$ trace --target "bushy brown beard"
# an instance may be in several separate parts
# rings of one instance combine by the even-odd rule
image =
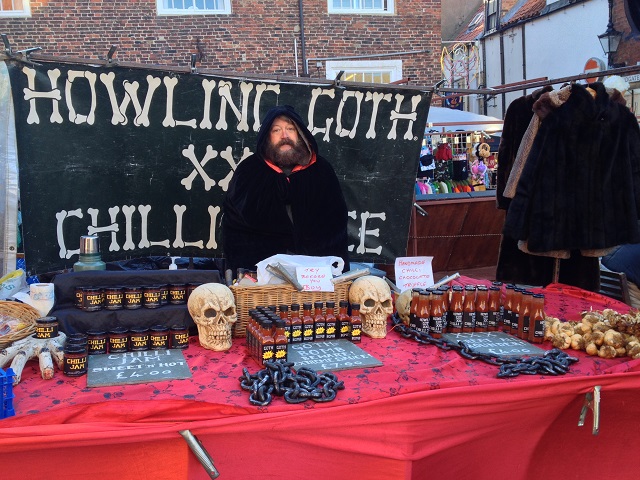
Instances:
[[[310,153],[301,138],[297,138],[297,142],[287,139],[282,140],[275,145],[269,142],[265,148],[265,154],[266,158],[279,167],[283,169],[290,169],[298,165],[303,165],[308,161]],[[280,147],[284,145],[289,145],[293,148],[282,152]]]

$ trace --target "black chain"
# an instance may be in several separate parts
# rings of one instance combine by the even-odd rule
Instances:
[[[527,357],[506,357],[485,353],[473,352],[469,346],[463,341],[459,341],[455,344],[433,337],[427,333],[420,332],[404,324],[395,313],[392,317],[393,329],[405,338],[412,339],[423,345],[434,345],[443,350],[453,350],[457,352],[463,357],[470,360],[479,360],[492,365],[501,366],[497,376],[501,378],[515,377],[520,374],[537,375],[559,375],[567,373],[571,364],[577,362],[578,358],[570,356],[565,352],[557,348],[547,351],[543,356]]]
[[[327,402],[336,399],[337,391],[344,389],[344,382],[338,380],[337,376],[331,372],[319,373],[307,367],[301,367],[294,372],[291,368],[295,363],[278,360],[265,362],[265,368],[254,374],[250,374],[247,368],[243,368],[243,376],[238,378],[242,389],[251,392],[249,400],[252,405],[265,406],[271,403],[273,395],[284,397],[285,401],[292,404],[301,403],[309,399],[318,402]]]

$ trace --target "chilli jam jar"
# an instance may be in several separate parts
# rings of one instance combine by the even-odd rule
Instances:
[[[123,308],[124,289],[120,286],[114,286],[112,287],[104,287],[104,302],[103,307],[107,310],[119,310]]]
[[[144,351],[149,350],[149,344],[150,340],[149,335],[149,329],[142,327],[135,327],[130,329],[130,351]]]
[[[121,353],[129,351],[129,336],[128,329],[121,327],[117,327],[109,331],[109,353]]]
[[[136,286],[125,286],[124,289],[123,307],[126,309],[137,309],[142,307],[143,291],[142,287]]]
[[[103,308],[104,294],[103,289],[95,287],[85,287],[83,290],[83,297],[82,310],[89,312],[98,311]]]
[[[170,330],[170,349],[184,349],[188,348],[189,344],[189,334],[188,330],[185,326],[177,325],[173,325]]]
[[[150,328],[150,350],[164,350],[169,349],[169,329],[166,327],[161,325],[157,325]]]
[[[162,287],[158,285],[143,286],[143,306],[150,309],[157,308],[161,306],[162,294]]]
[[[76,344],[69,344],[64,347],[63,366],[63,373],[68,376],[75,377],[81,376],[87,374],[87,352],[84,346]]]
[[[169,304],[185,304],[186,302],[187,288],[186,284],[169,284]]]
[[[44,317],[36,318],[35,339],[49,339],[57,337],[59,334],[59,325],[57,317],[51,316]]]
[[[88,353],[89,355],[106,354],[108,347],[107,335],[105,331],[91,330],[87,332],[87,341]]]

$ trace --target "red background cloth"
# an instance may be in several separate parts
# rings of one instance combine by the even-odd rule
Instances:
[[[193,378],[134,385],[86,388],[86,377],[68,378],[57,371],[53,380],[41,380],[37,361],[26,364],[22,382],[14,388],[16,416],[0,421],[0,457],[2,478],[49,478],[51,470],[62,469],[64,478],[208,478],[177,431],[189,428],[204,444],[224,478],[328,478],[373,479],[430,478],[573,478],[592,473],[593,462],[587,459],[597,452],[599,471],[615,471],[618,479],[635,470],[631,462],[620,462],[620,453],[640,447],[635,427],[640,409],[636,390],[640,385],[640,359],[603,359],[572,351],[580,359],[565,376],[552,377],[540,375],[498,379],[498,367],[460,357],[456,352],[421,345],[390,331],[385,339],[375,340],[364,336],[360,347],[384,363],[378,367],[335,372],[346,386],[333,402],[290,405],[278,396],[267,407],[254,407],[248,401],[248,393],[240,389],[238,378],[245,366],[253,373],[262,368],[246,354],[244,340],[235,339],[229,352],[214,352],[202,349],[194,337],[184,354]],[[547,313],[565,319],[577,319],[582,310],[612,308],[625,312],[628,307],[613,300],[558,283],[545,289]],[[596,385],[602,386],[601,433],[593,437],[591,411],[584,427],[576,426],[585,395]],[[589,455],[563,454],[563,448],[573,444]],[[461,277],[460,284],[487,282]]]

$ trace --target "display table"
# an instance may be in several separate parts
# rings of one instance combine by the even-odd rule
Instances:
[[[376,479],[472,478],[547,479],[583,478],[597,471],[616,478],[637,478],[637,465],[623,458],[640,447],[637,430],[640,413],[640,360],[591,358],[582,352],[570,352],[581,359],[564,376],[520,376],[508,379],[496,378],[497,367],[478,361],[466,360],[454,352],[421,345],[390,331],[385,339],[375,340],[364,337],[360,347],[384,363],[379,367],[335,372],[346,386],[333,402],[290,405],[277,396],[268,407],[253,407],[238,382],[244,366],[254,373],[261,367],[246,354],[244,340],[235,339],[230,351],[219,353],[202,349],[194,337],[184,355],[192,373],[192,379],[133,385],[87,388],[87,377],[69,378],[57,371],[53,380],[40,380],[37,362],[26,364],[22,382],[14,389],[16,416],[0,420],[0,470],[3,479],[72,478],[163,479],[204,479],[208,477],[177,431],[188,428],[206,447],[223,478]],[[582,309],[611,307],[623,311],[627,306],[605,297],[562,285],[553,285],[545,289],[548,313],[575,320]],[[602,387],[600,435],[592,435],[593,414],[589,410],[584,427],[577,427],[585,396],[597,385]],[[461,283],[488,283],[462,277]]]

